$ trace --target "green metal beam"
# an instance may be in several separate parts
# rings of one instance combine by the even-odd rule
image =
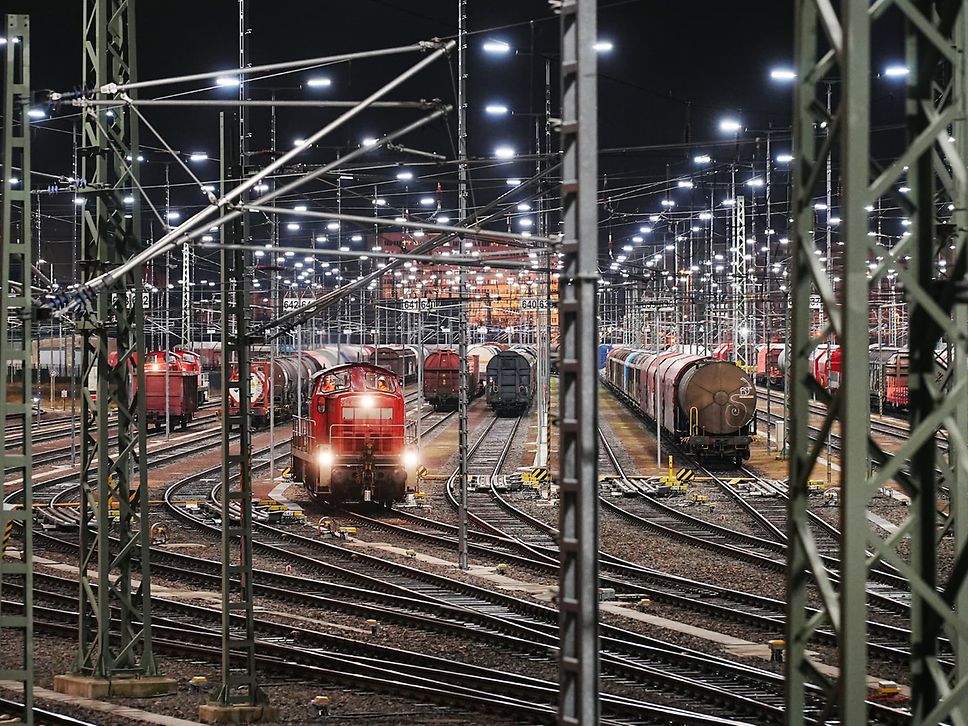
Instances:
[[[893,4],[903,17],[907,60],[906,146],[876,165],[871,157],[871,47],[880,35],[895,32],[896,22],[879,20],[886,3],[841,3],[839,14],[821,0],[799,0],[797,7],[797,91],[795,101],[794,239],[795,255],[792,304],[791,441],[788,584],[787,722],[799,725],[807,719],[861,724],[867,722],[867,596],[870,568],[886,560],[903,572],[911,584],[911,676],[913,724],[965,723],[968,716],[968,598],[964,583],[968,565],[968,524],[965,503],[968,466],[968,170],[965,159],[968,108],[965,61],[968,34],[965,4],[957,1],[913,0]],[[908,308],[910,430],[906,447],[891,462],[870,435],[869,350],[874,292],[892,267],[903,282]],[[819,340],[842,344],[842,388],[829,402],[827,418],[840,423],[841,533],[840,583],[834,590],[820,565],[807,518],[807,481],[819,455],[835,456],[814,444],[808,427],[809,397],[818,388],[809,371],[808,356]],[[840,154],[842,236],[845,242],[843,282],[837,298],[814,256],[812,205],[813,185],[830,149]],[[911,192],[898,198],[912,222],[907,235],[891,247],[888,238],[870,237],[867,207],[876,203],[882,190],[896,188],[903,177]],[[867,522],[868,503],[886,477],[902,484],[912,500],[908,518],[889,540]],[[813,666],[805,652],[813,632],[827,622],[838,636],[839,672],[826,679]],[[840,99],[830,121],[828,142],[818,151],[816,123],[825,115],[817,103],[819,86],[840,79]],[[946,582],[938,569],[939,544],[948,531],[954,535],[955,564]],[[805,689],[810,681],[822,685],[829,697],[820,717],[805,710]],[[813,290],[820,294],[829,324],[816,336],[808,299]],[[937,657],[941,636],[953,643],[955,668],[949,675]],[[939,528],[940,468],[952,502],[949,519]],[[807,619],[807,592],[813,586],[822,598],[821,617]],[[903,559],[895,548],[903,533],[910,538],[910,556]],[[936,350],[948,351],[948,369],[939,372]],[[897,469],[889,476],[870,466],[871,460]],[[938,434],[946,436],[948,451],[942,454],[935,441]],[[818,50],[820,35],[831,51]]]
[[[91,390],[83,387],[81,429],[80,582],[77,673],[108,679],[120,675],[154,676],[158,672],[151,645],[149,538],[146,455],[146,421],[144,403],[144,341],[141,270],[98,293],[89,303],[77,327],[83,336],[82,381],[96,380]],[[81,167],[89,186],[77,192],[85,198],[81,234],[81,275],[84,282],[122,263],[141,250],[139,202],[126,206],[123,201],[137,176],[138,133],[136,119],[125,109],[86,109],[82,121]],[[125,83],[135,79],[135,0],[85,0],[84,87],[97,89],[109,82]],[[111,608],[118,608],[120,624],[111,630]],[[140,568],[140,585],[132,594],[132,573]],[[114,526],[109,511],[116,507],[121,515]],[[110,435],[110,426],[117,426],[113,442]]]
[[[28,106],[30,99],[30,24],[28,15],[6,15],[5,20],[6,53],[3,115],[3,175],[0,214],[2,233],[0,240],[0,358],[4,363],[0,384],[0,437],[6,444],[0,452],[0,469],[18,476],[23,489],[22,506],[14,511],[0,507],[0,536],[4,552],[0,558],[0,595],[7,584],[21,587],[24,606],[22,612],[0,612],[0,642],[15,645],[3,648],[8,652],[10,667],[0,670],[0,678],[21,684],[22,709],[13,724],[33,724],[33,685],[34,681],[32,601],[32,370],[31,347],[33,310],[31,298],[31,208],[30,203],[31,169]],[[22,533],[22,547],[19,561],[13,559],[11,537],[14,527],[19,525]],[[19,368],[23,373],[19,392],[12,388],[9,373]],[[19,184],[11,182],[19,174]],[[8,434],[8,422],[14,430]]]

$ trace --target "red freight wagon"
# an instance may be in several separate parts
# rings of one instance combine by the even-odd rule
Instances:
[[[436,410],[457,406],[460,386],[460,359],[458,353],[452,350],[443,349],[430,353],[425,359],[423,377],[423,396]],[[479,367],[479,358],[469,354],[467,368],[467,387],[469,400],[482,392]]]
[[[145,405],[147,422],[157,427],[163,426],[169,417],[173,425],[178,424],[184,429],[193,418],[198,408],[198,371],[190,370],[183,359],[175,353],[155,352],[146,355],[145,374]]]

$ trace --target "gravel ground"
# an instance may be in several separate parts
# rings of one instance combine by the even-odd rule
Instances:
[[[323,682],[300,682],[290,676],[260,669],[258,673],[260,684],[271,704],[280,706],[280,717],[275,723],[302,724],[317,722],[315,709],[309,705],[315,695],[328,695],[331,699],[330,715],[325,724],[481,724],[484,720],[492,724],[516,724],[521,722],[497,715],[457,710],[453,708],[418,702],[398,696]],[[190,720],[197,720],[198,706],[209,700],[212,694],[194,690],[187,684],[192,677],[204,675],[214,689],[220,681],[219,663],[173,656],[160,651],[158,659],[163,675],[177,680],[177,692],[167,696],[141,699],[111,698],[110,702]],[[53,675],[65,672],[65,663],[73,663],[77,643],[73,640],[38,634],[35,638],[35,662],[36,684],[44,688],[53,688]],[[37,705],[103,726],[131,726],[132,720],[37,699]],[[0,667],[4,667],[4,656],[0,650]]]

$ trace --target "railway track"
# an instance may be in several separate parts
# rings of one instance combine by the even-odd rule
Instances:
[[[39,467],[56,463],[71,458],[70,449],[60,448],[41,452],[35,452],[32,457],[32,464],[35,470]],[[195,420],[179,431],[181,432],[210,425],[211,421],[211,415],[204,418]],[[146,432],[149,438],[163,436],[164,428]],[[53,433],[43,440],[49,441],[64,439],[64,433]],[[116,436],[117,429],[113,427],[108,432],[110,437]],[[14,472],[16,468],[9,468],[4,471],[5,475]],[[35,445],[41,442],[35,437],[31,439]],[[79,442],[75,453],[79,456],[80,448]],[[76,427],[76,433],[80,436],[80,427]],[[7,444],[7,450],[15,447],[11,444]],[[66,434],[70,434],[69,428]]]
[[[606,509],[635,524],[669,537],[712,550],[725,555],[776,571],[785,570],[783,555],[786,547],[778,540],[752,536],[702,520],[657,499],[639,482],[627,476],[603,431],[599,429],[600,444],[600,470],[611,470],[621,486],[620,491],[625,495],[620,498],[601,495],[600,500]]]
[[[324,574],[330,591],[341,579],[358,594],[359,588],[367,588],[397,604],[436,613],[436,627],[442,626],[441,618],[457,617],[464,621],[464,636],[507,637],[508,628],[514,633],[511,647],[547,653],[557,645],[557,610],[368,555],[357,549],[296,534],[291,530],[255,522],[255,550],[275,559]],[[716,716],[755,715],[758,720],[779,721],[782,702],[782,680],[772,674],[752,670],[735,664],[615,628],[603,626],[603,666],[605,672],[623,681],[642,683],[647,693],[669,688],[690,693],[689,707],[708,709],[710,703],[718,703]],[[180,510],[178,516],[190,516],[195,525],[207,527],[213,536],[218,530],[195,511],[194,515]],[[303,593],[313,587],[312,580],[294,577],[293,586]],[[754,697],[766,689],[774,694],[769,697]]]
[[[256,618],[254,622],[262,664],[275,667],[280,661],[291,665],[281,670],[303,680],[325,676],[325,680],[351,688],[363,686],[376,692],[394,691],[412,700],[436,702],[458,707],[458,712],[449,711],[447,716],[472,715],[474,707],[531,721],[546,722],[553,717],[558,688],[556,683],[516,673],[496,673],[490,669],[411,651],[322,633],[275,620]],[[161,636],[164,650],[192,654],[202,653],[201,646],[218,661],[221,634],[218,628],[221,614],[218,610],[156,597],[153,603],[153,625],[156,637]],[[739,721],[695,714],[676,708],[646,704],[631,699],[605,694],[602,699],[604,710],[617,716],[602,721],[608,724],[667,724],[671,722],[713,726],[736,726]],[[65,623],[69,627],[76,614],[69,610],[75,598],[73,581],[44,575],[35,586],[35,599],[51,604],[40,607],[40,622],[44,624]]]
[[[740,469],[738,473],[752,480],[754,488],[766,496],[747,496],[748,492],[733,485],[734,477],[725,478],[701,464],[678,448],[674,442],[666,441],[666,446],[679,452],[681,461],[689,461],[697,472],[712,479],[717,486],[743,508],[769,539],[786,546],[786,495],[778,490],[778,486],[746,468]],[[881,563],[871,571],[871,581],[868,588],[868,596],[871,607],[886,614],[909,616],[910,606],[910,592],[907,582],[896,570],[885,563]],[[814,513],[808,511],[812,531],[821,553],[821,559],[832,579],[837,580],[839,568],[839,532],[831,525]]]

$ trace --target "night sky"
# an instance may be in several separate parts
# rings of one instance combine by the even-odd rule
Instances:
[[[773,128],[773,153],[788,151],[792,87],[770,81],[770,68],[791,65],[793,49],[793,4],[780,2],[694,3],[623,0],[600,3],[599,38],[613,42],[614,50],[599,55],[603,256],[607,239],[627,240],[667,195],[681,193],[676,212],[708,208],[710,194],[723,196],[697,176],[697,188],[685,196],[666,180],[697,173],[692,157],[709,152],[716,170],[739,158],[752,175],[751,163],[763,164],[765,130]],[[557,58],[559,22],[543,0],[500,2],[471,0],[469,55],[470,152],[473,158],[473,202],[481,206],[507,190],[507,178],[525,178],[534,172],[534,159],[497,162],[492,155],[497,146],[510,146],[521,155],[534,152],[536,115],[544,111],[544,58]],[[256,64],[402,45],[456,34],[456,2],[389,0],[302,2],[279,0],[272,3],[252,2],[252,61]],[[139,3],[138,74],[143,79],[234,67],[237,57],[237,3],[233,0],[175,1]],[[419,163],[412,157],[382,151],[372,155],[343,191],[343,211],[372,214],[374,192],[389,202],[386,211],[421,216],[420,199],[442,187],[442,210],[452,217],[456,203],[454,166]],[[72,90],[81,86],[81,2],[51,2],[3,2],[4,11],[31,11],[33,32],[33,86],[38,89]],[[331,78],[331,88],[300,88],[313,73],[303,71],[252,84],[252,97],[266,98],[273,84],[279,97],[358,100],[420,58],[415,54],[331,66],[314,74]],[[147,116],[180,152],[205,151],[213,160],[192,166],[205,182],[217,178],[217,113],[211,110],[146,109]],[[315,165],[358,147],[363,138],[383,134],[418,117],[419,111],[368,110],[336,132],[304,158]],[[72,109],[61,109],[53,119],[36,124],[34,171],[71,177]],[[56,261],[70,259],[72,193],[41,197],[43,255]],[[436,99],[455,103],[456,52],[450,61],[437,64],[388,97],[399,100]],[[286,109],[277,114],[277,148],[284,150],[337,115],[334,110]],[[455,158],[456,115],[406,138],[405,145]],[[143,130],[146,162],[141,172],[155,204],[163,204],[165,159],[156,140]],[[171,204],[183,218],[200,207],[200,195],[180,170],[171,166]],[[327,181],[285,201],[332,209],[336,195]],[[269,150],[269,111],[251,113],[252,149]],[[724,116],[740,118],[745,128],[737,142],[717,129]],[[480,46],[488,39],[507,41],[514,52],[501,56],[486,54]],[[492,118],[482,110],[487,103],[504,103],[515,115]],[[552,65],[552,116],[558,117],[558,66]],[[199,83],[149,90],[152,96],[201,88]],[[282,235],[283,244],[312,236],[309,223],[295,235]],[[236,89],[213,89],[199,97],[231,98]],[[405,184],[395,179],[401,168],[413,171],[416,179]],[[148,240],[160,236],[160,223],[145,229]],[[60,263],[55,271],[61,277],[70,271]],[[267,154],[252,161],[265,164]],[[49,183],[38,177],[34,187]]]

